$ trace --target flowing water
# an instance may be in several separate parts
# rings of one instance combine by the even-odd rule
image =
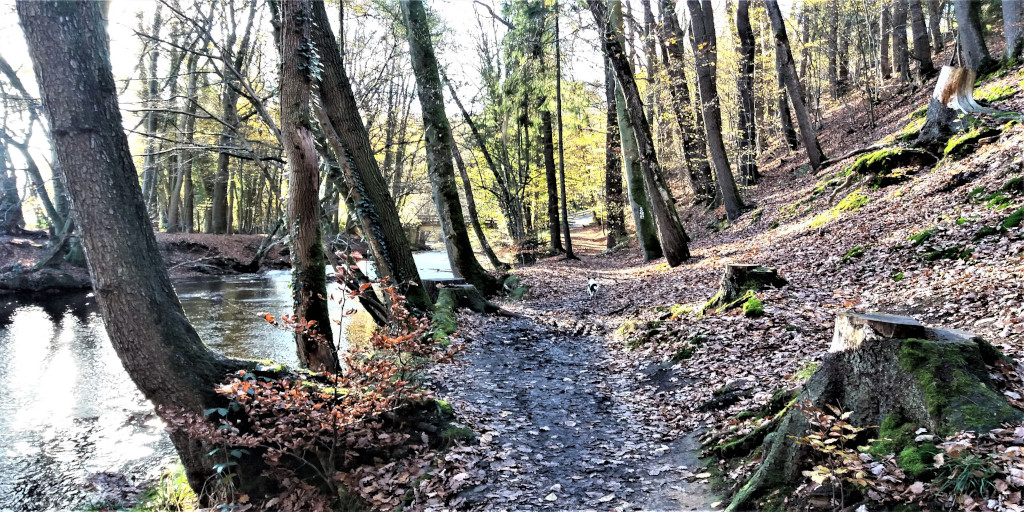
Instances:
[[[0,512],[79,510],[97,502],[105,487],[130,484],[133,480],[151,478],[174,457],[174,451],[160,421],[124,371],[108,340],[93,296],[85,293],[40,297],[4,297],[0,302]],[[291,306],[289,271],[273,271],[264,274],[199,278],[174,282],[184,310],[202,338],[215,350],[239,358],[269,359],[288,364],[298,363],[291,334],[268,325],[259,315],[288,313]],[[417,253],[417,263],[423,278],[452,277],[448,261],[444,252]],[[364,313],[345,318],[343,345],[366,337],[373,324]],[[332,317],[339,318],[341,306],[334,303]],[[341,298],[337,287],[328,291]]]

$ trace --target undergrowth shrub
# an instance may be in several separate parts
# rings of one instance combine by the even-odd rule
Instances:
[[[411,314],[397,287],[385,280],[379,280],[389,312],[388,325],[378,328],[363,351],[344,354],[342,371],[336,374],[275,366],[259,366],[230,375],[216,391],[227,400],[227,407],[206,410],[203,417],[185,415],[171,427],[184,429],[193,437],[216,447],[210,454],[220,461],[214,468],[219,476],[220,495],[225,497],[221,510],[248,510],[254,498],[239,493],[234,486],[238,461],[251,454],[259,454],[266,467],[263,476],[269,479],[271,494],[259,505],[265,509],[289,511],[396,509],[426,493],[444,497],[446,491],[427,484],[415,485],[429,473],[444,473],[444,461],[436,457],[437,450],[449,443],[437,434],[444,426],[423,430],[424,423],[448,422],[450,415],[440,414],[430,395],[416,383],[418,372],[432,362],[450,362],[460,348],[430,337],[430,319]],[[274,325],[300,333],[310,333],[314,324],[287,314],[278,320],[266,313],[265,319]],[[345,301],[373,291],[371,285],[363,284],[340,299],[346,315]],[[368,485],[367,475],[375,477]]]

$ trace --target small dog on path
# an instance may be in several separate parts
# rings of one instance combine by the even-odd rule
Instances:
[[[598,294],[600,287],[600,283],[598,283],[592,275],[588,279],[587,290],[590,298],[594,298]]]

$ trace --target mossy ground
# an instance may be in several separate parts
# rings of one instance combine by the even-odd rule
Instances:
[[[980,126],[958,135],[951,137],[948,141],[943,152],[943,157],[958,159],[966,156],[972,152],[979,141],[984,138],[999,134],[1000,130],[985,126]]]
[[[844,263],[850,263],[854,259],[861,257],[865,252],[865,248],[859,245],[852,248],[844,254],[841,260]]]
[[[818,215],[811,220],[810,227],[815,228],[820,227],[837,218],[845,212],[852,212],[861,208],[870,202],[870,198],[859,189],[852,192],[832,208]]]

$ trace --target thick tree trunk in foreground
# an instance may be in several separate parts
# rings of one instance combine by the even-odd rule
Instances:
[[[313,7],[313,39],[323,64],[321,80],[320,97],[329,122],[323,128],[333,149],[339,157],[348,159],[351,164],[344,167],[352,201],[357,207],[356,214],[373,251],[379,275],[387,277],[397,284],[413,307],[423,310],[431,308],[429,298],[423,289],[411,250],[401,225],[396,205],[389,194],[387,184],[380,172],[366,129],[362,121],[343,62],[337,42],[330,29],[330,24],[323,1],[315,0]]]
[[[1006,41],[1006,49],[1003,60],[1008,62],[1014,59],[1018,59],[1024,57],[1024,0],[1003,0],[1003,8],[1004,30]]]
[[[634,130],[634,134],[641,158],[641,167],[648,199],[660,237],[661,246],[669,266],[677,266],[689,258],[688,238],[673,208],[666,202],[671,200],[663,195],[657,176],[661,174],[661,170],[654,147],[651,131],[645,116],[642,102],[631,67],[615,30],[609,21],[605,5],[599,0],[588,0],[588,4],[598,26],[604,30],[602,42],[605,55],[609,60],[616,75],[616,81],[622,91],[627,108],[628,118]]]
[[[498,290],[499,285],[493,277],[487,274],[473,253],[461,208],[452,161],[451,130],[444,110],[443,91],[424,6],[421,0],[408,0],[400,3],[405,21],[410,49],[410,56],[417,84],[417,89],[423,115],[428,172],[432,188],[432,194],[446,240],[446,246],[455,272],[485,295],[490,295]]]
[[[672,99],[673,111],[683,143],[684,160],[687,166],[689,182],[697,202],[712,205],[715,201],[715,193],[711,167],[707,157],[707,150],[702,119],[691,106],[689,88],[685,70],[684,34],[676,18],[674,0],[661,0],[662,25],[664,30],[663,39],[666,43],[665,62],[669,77],[669,88]]]
[[[142,195],[117,102],[117,89],[111,71],[101,2],[44,2],[24,1],[17,4],[52,135],[52,140],[82,235],[94,290],[112,344],[129,376],[160,414],[178,417],[180,411],[201,415],[206,408],[225,406],[214,390],[229,372],[241,368],[243,363],[218,356],[203,343],[185,316],[162,261]],[[192,441],[181,430],[170,433],[193,489],[200,493],[213,473],[209,448]],[[248,460],[238,471],[261,471],[258,460]],[[246,489],[258,482],[242,479]]]
[[[760,177],[756,161],[756,132],[754,92],[754,72],[755,42],[749,16],[750,0],[738,0],[736,21],[737,31],[740,41],[740,71],[737,82],[740,99],[739,114],[739,154],[738,158],[740,179],[744,185],[752,185],[757,183]]]
[[[922,427],[932,434],[944,436],[960,431],[972,431],[981,435],[1005,423],[1014,424],[1024,420],[1024,413],[1010,404],[993,382],[991,375],[1016,366],[989,343],[971,334],[956,330],[926,328],[913,318],[888,315],[845,312],[837,317],[832,344],[821,365],[794,400],[797,405],[806,401],[819,410],[833,405],[851,414],[843,419],[855,427],[879,426],[880,447],[887,453],[901,454],[905,449],[916,450],[919,446],[912,436],[899,436],[901,432],[911,433]],[[761,435],[774,431],[762,444],[762,460],[755,472],[733,499],[727,511],[750,510],[767,491],[791,488],[804,479],[800,471],[811,468],[807,464],[810,447],[796,443],[794,438],[803,438],[811,427],[806,414],[798,408],[791,407],[771,426],[762,430]]]
[[[295,317],[315,324],[305,332],[296,334],[299,361],[305,366],[315,371],[339,372],[340,368],[337,352],[333,342],[331,321],[328,310],[324,248],[322,242],[319,203],[319,172],[317,155],[311,130],[311,75],[316,65],[303,53],[311,44],[311,0],[281,2],[281,129],[289,166],[289,186],[288,221],[292,266],[292,292]]]
[[[541,114],[541,129],[547,198],[547,208],[550,244],[551,251],[563,252],[564,250],[561,239],[561,233],[557,171],[554,159],[553,129],[550,111],[544,110]]]
[[[823,157],[816,133],[811,122],[810,117],[800,92],[800,86],[796,72],[786,29],[777,0],[766,0],[765,6],[773,28],[776,50],[781,57],[782,61],[780,66],[783,73],[783,79],[786,85],[797,119],[801,137],[812,168],[816,173],[820,168]]]
[[[718,92],[716,82],[717,50],[713,11],[709,0],[686,2],[691,15],[691,41],[695,55],[697,79],[707,140],[718,186],[728,219],[732,222],[742,214],[743,204],[738,192],[731,170],[723,139],[721,115]]]
[[[605,203],[607,239],[607,248],[611,249],[626,237],[624,210],[624,202],[622,183],[622,172],[621,147],[616,106],[615,84],[614,75],[606,57],[604,63],[605,70],[606,122]]]
[[[930,43],[924,13],[921,4],[921,0],[907,0],[909,4],[910,17],[911,23],[911,31],[913,39],[913,58],[918,64],[918,80],[923,80],[935,73],[935,68],[932,60]]]
[[[952,0],[958,26],[957,31],[960,44],[960,50],[965,62],[963,66],[982,74],[990,70],[995,64],[985,43],[980,11],[983,3],[975,0]]]

